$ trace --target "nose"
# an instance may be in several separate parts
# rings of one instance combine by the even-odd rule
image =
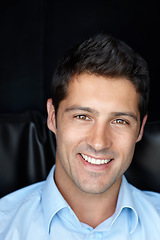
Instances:
[[[109,126],[106,125],[108,124],[100,124],[96,123],[92,128],[88,136],[88,142],[87,142],[94,150],[98,151],[102,151],[104,149],[109,149],[111,147],[112,143],[111,130]]]

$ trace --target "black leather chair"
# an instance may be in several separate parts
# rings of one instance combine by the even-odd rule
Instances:
[[[29,111],[22,114],[1,114],[0,117],[0,197],[1,197],[11,192],[30,184],[44,180],[48,174],[55,160],[55,155],[56,143],[54,134],[47,128],[46,119],[41,113],[34,111]],[[160,192],[160,121],[158,122],[148,123],[145,128],[143,140],[137,144],[133,161],[130,167],[125,174],[128,180],[137,187],[143,190],[151,190]]]
[[[142,139],[139,143],[137,143],[134,156],[132,163],[130,167],[126,172],[126,176],[131,183],[137,187],[143,190],[148,190],[153,191],[160,192],[160,121],[157,121],[153,122],[148,122],[145,127],[144,131],[144,135]]]
[[[56,144],[54,135],[47,127],[46,118],[42,116],[39,112],[33,111],[29,111],[21,114],[6,114],[0,115],[0,197],[1,197],[11,192],[28,185],[45,179],[49,171],[54,163],[55,149]]]

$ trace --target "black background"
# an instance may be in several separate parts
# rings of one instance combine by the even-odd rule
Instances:
[[[151,84],[151,95],[149,109],[149,121],[155,121],[160,119],[159,100],[159,64],[160,44],[159,24],[160,16],[159,12],[158,1],[122,0],[73,1],[57,0],[13,0],[6,0],[0,3],[0,100],[0,113],[19,113],[31,109],[37,110],[46,115],[46,101],[50,94],[50,85],[53,73],[58,60],[62,56],[64,52],[74,44],[98,33],[108,33],[123,40],[143,56],[148,63],[150,72]]]

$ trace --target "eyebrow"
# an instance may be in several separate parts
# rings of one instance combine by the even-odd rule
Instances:
[[[112,114],[115,116],[127,116],[132,118],[137,122],[138,122],[138,118],[134,113],[128,112],[113,112]]]
[[[72,106],[65,109],[66,112],[79,110],[82,111],[88,112],[96,115],[97,116],[101,115],[100,114],[99,112],[94,109],[93,109],[89,107],[76,106],[78,105],[74,106]],[[137,122],[138,122],[138,118],[134,113],[130,112],[112,112],[111,115],[116,117],[120,116],[118,117],[123,116],[127,116],[132,118]]]
[[[99,112],[94,109],[93,109],[89,107],[74,106],[72,106],[65,109],[66,112],[79,110],[82,111],[83,111],[95,114],[95,115],[99,116]]]

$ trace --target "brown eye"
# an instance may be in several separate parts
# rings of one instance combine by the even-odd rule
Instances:
[[[111,123],[116,124],[122,125],[129,124],[126,120],[122,119],[116,119]]]
[[[90,119],[88,116],[84,115],[79,115],[75,116],[77,119],[85,121],[89,121]]]

